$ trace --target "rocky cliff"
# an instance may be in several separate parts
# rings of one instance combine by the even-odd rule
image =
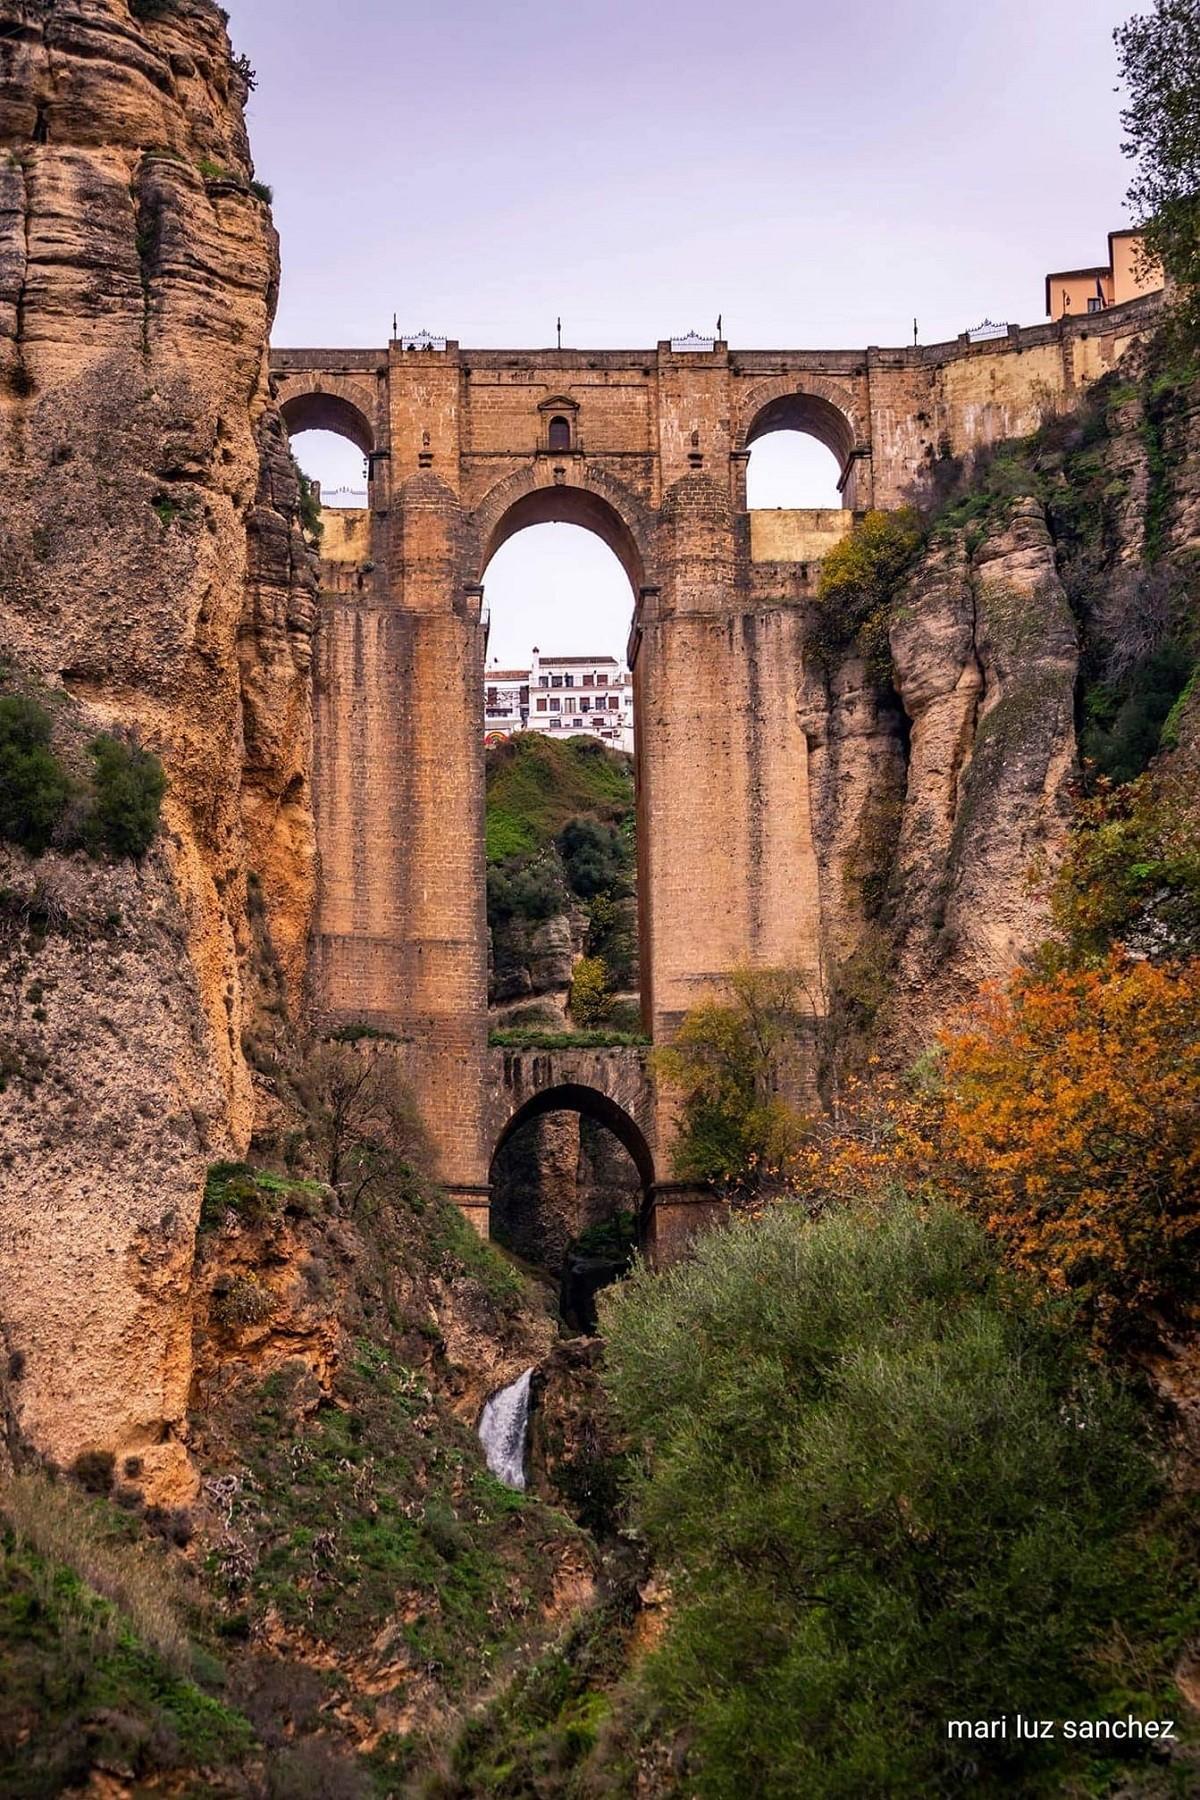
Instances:
[[[876,641],[852,641],[836,658],[807,658],[799,692],[799,717],[810,744],[813,831],[821,873],[822,925],[834,1044],[847,1024],[910,1056],[987,980],[1004,979],[1047,933],[1049,880],[1063,852],[1085,757],[1095,758],[1088,721],[1118,719],[1167,645],[1177,688],[1186,682],[1194,630],[1194,563],[1200,530],[1200,413],[1190,356],[1167,333],[1131,353],[1123,367],[1080,396],[1077,411],[1048,419],[1042,431],[951,474],[941,500],[922,494],[929,522],[921,553],[876,619]],[[1158,741],[1158,717],[1138,759],[1143,765]]]
[[[247,875],[255,875],[288,992],[299,996],[314,856],[308,800],[308,676],[314,581],[296,522],[296,481],[268,384],[265,349],[277,291],[278,251],[266,190],[255,184],[243,116],[250,72],[232,54],[222,12],[207,0],[0,0],[0,653],[44,691],[76,736],[115,726],[161,754],[169,780],[163,837],[141,864],[100,868],[77,856],[7,854],[3,872],[6,1083],[0,1106],[5,1181],[0,1209],[0,1308],[14,1380],[8,1408],[15,1432],[62,1463],[94,1447],[140,1458],[147,1492],[186,1493],[193,1481],[180,1434],[190,1369],[188,1290],[205,1167],[251,1132],[253,1090],[241,1043],[249,1004]]]

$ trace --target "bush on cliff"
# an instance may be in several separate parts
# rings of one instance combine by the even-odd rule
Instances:
[[[827,662],[853,644],[877,673],[885,674],[890,666],[887,632],[892,604],[924,537],[920,521],[913,508],[903,507],[890,511],[872,510],[856,521],[850,531],[822,561],[817,595],[816,648]]]
[[[115,857],[141,858],[149,848],[158,832],[161,804],[168,784],[159,758],[138,745],[107,734],[94,739],[90,749],[94,760],[94,799],[83,826],[84,841],[93,854],[104,851]]]
[[[617,898],[630,892],[631,858],[629,846],[616,827],[591,818],[574,818],[565,826],[557,841],[568,881],[573,892],[586,901],[603,894]]]
[[[32,699],[18,692],[0,696],[0,835],[38,856],[48,848],[52,833],[64,813],[70,793],[70,780],[51,747],[52,724],[48,713]]]
[[[815,1800],[958,1792],[1062,1792],[1064,1776],[1104,1773],[1067,1741],[950,1742],[947,1719],[1177,1715],[1170,1674],[1176,1649],[1198,1622],[1196,1601],[1173,1590],[1190,1548],[1147,1522],[1161,1499],[1157,1469],[1140,1440],[1135,1406],[1121,1388],[1009,1286],[981,1229],[957,1213],[903,1206],[874,1221],[844,1210],[814,1225],[787,1207],[700,1240],[692,1258],[657,1276],[642,1268],[600,1300],[607,1337],[605,1380],[624,1428],[646,1448],[632,1495],[633,1519],[671,1585],[666,1635],[644,1664],[648,1702],[690,1740],[686,1791],[713,1800],[740,1795]]]
[[[607,968],[602,958],[584,956],[577,961],[573,970],[569,996],[569,1009],[576,1024],[584,1030],[601,1025],[611,1014],[613,1004]]]

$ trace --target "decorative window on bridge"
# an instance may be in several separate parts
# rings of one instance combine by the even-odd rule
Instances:
[[[569,451],[571,447],[571,430],[569,421],[563,415],[556,415],[550,420],[548,439],[548,446],[551,451]]]

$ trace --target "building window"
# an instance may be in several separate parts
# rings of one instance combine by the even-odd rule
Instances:
[[[539,678],[539,686],[546,688],[550,686],[550,678],[546,675],[541,675]]]
[[[574,686],[574,678],[573,674],[568,673],[564,675],[563,680],[565,687],[570,688]]]
[[[1088,298],[1087,309],[1089,313],[1096,313],[1102,311],[1104,303],[1101,298],[1093,296]]]
[[[589,697],[585,695],[579,700],[579,707],[582,712],[589,712],[591,707],[591,702]]]
[[[608,710],[613,711],[618,710],[620,703],[619,696],[613,695],[608,696]]]
[[[569,451],[571,447],[571,433],[569,421],[563,415],[556,415],[551,419],[549,427],[548,446],[551,451]]]
[[[563,685],[563,677],[560,675],[555,675],[551,677],[551,685],[555,688],[561,688]]]
[[[606,673],[598,672],[595,677],[595,685],[600,686],[606,686],[608,681],[608,677]]]
[[[550,703],[550,710],[555,713],[559,712],[561,705],[561,701],[555,698],[551,698]]]
[[[544,713],[547,709],[547,702],[545,698],[537,698],[537,710]]]

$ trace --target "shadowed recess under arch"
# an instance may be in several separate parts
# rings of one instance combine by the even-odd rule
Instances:
[[[769,433],[781,431],[796,431],[814,438],[833,453],[844,476],[855,447],[855,431],[850,419],[836,406],[821,396],[803,391],[777,396],[761,408],[746,431],[744,448],[749,448],[755,440]]]
[[[532,1120],[551,1112],[572,1111],[592,1119],[612,1132],[632,1157],[645,1191],[652,1187],[655,1179],[653,1158],[645,1137],[633,1118],[615,1101],[597,1089],[573,1083],[561,1083],[531,1095],[514,1113],[502,1130],[492,1152],[492,1165],[510,1139]]]

